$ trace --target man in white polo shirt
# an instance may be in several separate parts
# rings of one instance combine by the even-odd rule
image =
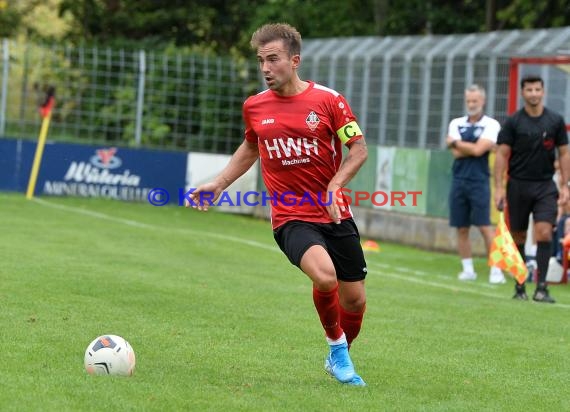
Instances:
[[[469,232],[471,225],[477,226],[483,237],[488,253],[494,234],[490,221],[490,175],[488,161],[489,152],[494,148],[500,128],[498,121],[484,114],[485,96],[485,90],[480,86],[475,84],[468,87],[465,91],[465,103],[468,115],[451,120],[448,130],[447,144],[455,159],[452,168],[453,179],[449,197],[450,215],[450,226],[457,228],[457,240],[458,250],[462,263],[462,270],[458,276],[459,280],[466,281],[476,280],[477,275],[474,269]],[[493,284],[500,284],[506,282],[504,275],[498,267],[490,267],[489,282]]]

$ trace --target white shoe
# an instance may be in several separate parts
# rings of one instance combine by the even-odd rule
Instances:
[[[496,268],[498,269],[493,268],[490,272],[489,279],[489,283],[494,284],[505,284],[506,280],[503,273],[500,269]]]
[[[458,278],[459,280],[464,281],[475,281],[477,278],[477,274],[474,272],[467,272],[463,271],[459,273]]]

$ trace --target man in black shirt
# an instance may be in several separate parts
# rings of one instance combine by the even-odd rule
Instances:
[[[505,202],[508,207],[508,217],[511,234],[524,260],[524,246],[530,213],[532,213],[537,246],[538,283],[532,299],[539,302],[555,303],[554,299],[549,295],[546,283],[546,278],[551,250],[553,226],[556,222],[557,212],[557,203],[564,204],[569,200],[570,154],[568,150],[568,139],[564,118],[543,105],[544,83],[540,76],[526,76],[521,81],[521,93],[524,100],[524,107],[508,118],[503,125],[498,137],[494,176],[495,182],[495,201],[497,208],[501,209]],[[556,151],[557,150],[563,184],[559,194],[553,179]],[[515,285],[515,299],[528,300],[524,283]],[[503,178],[508,165],[508,179],[506,193],[503,184]]]

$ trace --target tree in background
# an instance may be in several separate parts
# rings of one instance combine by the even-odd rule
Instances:
[[[6,38],[8,37],[12,37],[18,32],[23,16],[23,11],[17,6],[15,2],[10,2],[6,0],[0,0],[0,37]]]
[[[74,42],[82,41],[118,45],[135,44],[139,47],[162,47],[167,44],[183,47],[195,48],[198,44],[201,50],[220,51],[230,51],[250,17],[251,12],[260,1],[252,0],[236,0],[232,1],[216,0],[205,2],[198,0],[173,0],[161,2],[154,0],[62,0],[59,9],[60,17],[71,16],[73,24],[66,37]]]
[[[305,39],[340,37],[469,33],[498,30],[570,26],[570,6],[567,0],[486,0],[484,4],[474,0],[410,0],[403,2],[392,0],[159,0],[0,0],[0,37],[25,38],[21,46],[10,49],[11,62],[9,118],[22,125],[32,125],[37,113],[30,101],[34,96],[33,85],[55,84],[59,94],[52,132],[87,138],[97,137],[114,144],[133,143],[135,126],[137,90],[141,66],[137,50],[146,50],[144,109],[141,140],[144,145],[231,153],[240,142],[242,122],[240,111],[224,109],[238,106],[261,86],[249,42],[252,32],[261,25],[270,22],[287,22],[297,27]],[[65,129],[68,124],[86,125],[81,131]]]
[[[503,1],[497,0],[500,5],[497,9],[497,24],[495,28],[500,30],[509,29],[521,29],[544,28],[561,27],[570,25],[570,3],[566,0],[542,0],[538,1],[526,0],[519,0]]]
[[[23,32],[32,38],[46,40],[69,40],[75,43],[94,43],[113,46],[160,47],[167,45],[238,55],[249,53],[248,43],[252,31],[261,24],[268,22],[287,22],[297,27],[306,38],[466,33],[499,30],[570,26],[570,3],[566,0],[487,0],[483,3],[475,0],[409,0],[405,2],[390,0],[232,0],[173,0],[167,1],[145,0],[0,0],[0,37],[13,37]]]
[[[60,40],[69,30],[70,21],[66,18],[58,18],[58,12],[61,0],[0,0],[0,38],[15,38],[23,36],[29,39],[46,41],[47,40]]]

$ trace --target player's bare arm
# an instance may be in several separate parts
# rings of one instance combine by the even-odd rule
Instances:
[[[217,200],[221,193],[225,189],[246,172],[250,169],[257,159],[259,155],[257,144],[251,143],[245,139],[235,152],[228,164],[222,171],[213,181],[199,186],[190,196],[193,203],[192,207],[202,211],[207,211],[209,206],[208,202],[201,201],[200,193],[204,192],[213,193],[213,198],[208,196],[209,201],[213,203]],[[191,203],[185,200],[185,206],[190,207]]]
[[[562,184],[560,185],[559,202],[561,206],[565,205],[570,199],[570,195],[569,191],[568,182],[570,178],[570,153],[568,149],[568,145],[562,145],[558,147],[559,162],[560,168],[560,172]]]
[[[364,137],[360,138],[349,144],[349,151],[347,156],[344,160],[339,169],[328,185],[327,193],[332,193],[333,201],[327,207],[328,213],[335,223],[340,223],[341,212],[345,212],[345,205],[341,204],[341,199],[336,199],[335,194],[339,193],[339,189],[343,187],[353,178],[364,163],[368,156],[367,146]]]
[[[500,211],[505,204],[505,199],[504,176],[507,168],[508,160],[510,156],[511,152],[511,146],[504,144],[500,144],[497,149],[494,166],[494,176],[495,193],[494,195],[495,205]]]

